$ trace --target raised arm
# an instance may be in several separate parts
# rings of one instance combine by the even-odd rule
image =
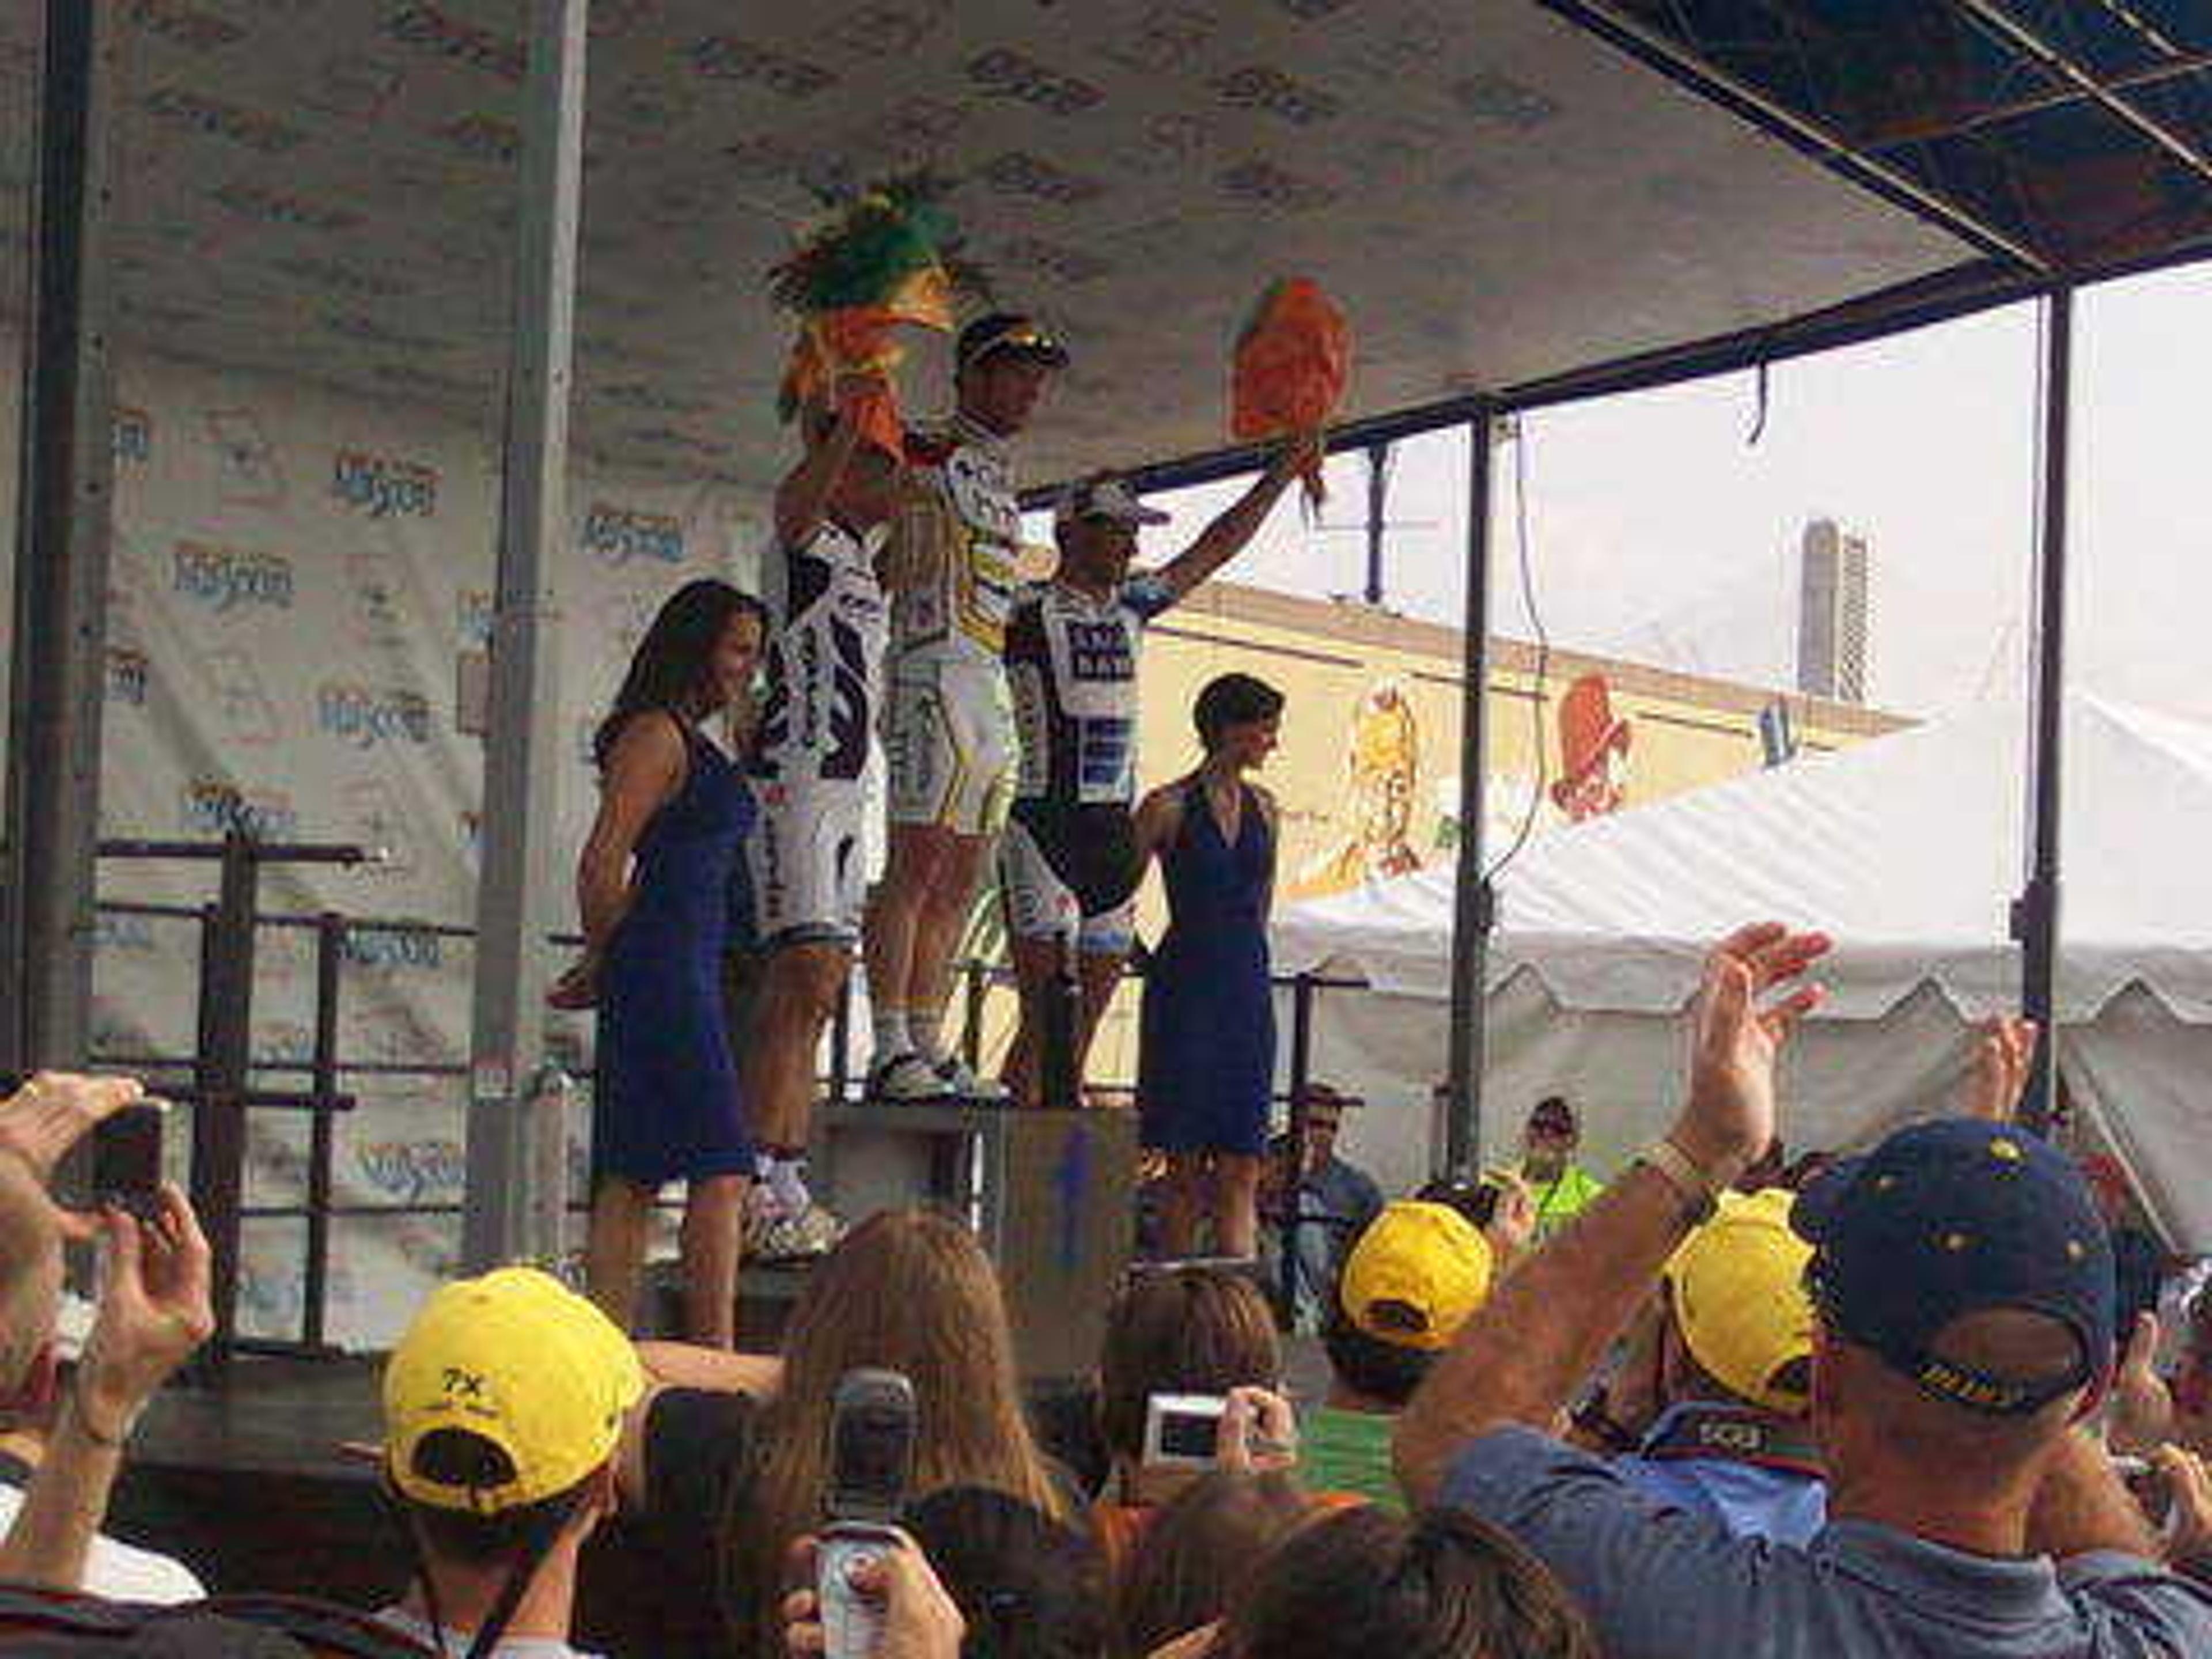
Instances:
[[[598,960],[630,903],[630,861],[636,845],[653,817],[679,789],[688,762],[683,734],[673,715],[656,710],[632,717],[619,732],[607,763],[599,811],[579,860],[578,895],[587,960]]]
[[[1401,1418],[1394,1444],[1398,1478],[1418,1505],[1432,1500],[1458,1451],[1491,1430],[1516,1423],[1551,1432],[1577,1391],[1642,1306],[1666,1261],[1696,1222],[1693,1195],[1650,1164],[1638,1163],[1574,1222],[1496,1288],[1490,1300],[1472,1317]],[[1767,923],[1741,930],[1711,952],[1694,1011],[1688,1101],[1667,1140],[1711,1194],[1727,1188],[1774,1138],[1773,1073],[1778,1050],[1796,1021],[1818,1003],[1818,988],[1797,983],[1829,942]]]
[[[1244,495],[1213,520],[1190,547],[1156,573],[1177,602],[1248,546],[1277,502],[1298,477],[1318,446],[1318,439],[1292,441],[1285,445]]]
[[[836,384],[837,410],[833,424],[817,442],[810,436],[808,453],[779,484],[775,504],[775,526],[779,544],[786,547],[802,547],[821,526],[830,501],[860,443],[860,428],[855,402],[866,383],[862,377],[842,377]]]

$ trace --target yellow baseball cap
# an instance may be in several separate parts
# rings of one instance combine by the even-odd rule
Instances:
[[[1775,1188],[1753,1194],[1723,1194],[1716,1214],[1683,1242],[1666,1266],[1675,1319],[1692,1357],[1709,1376],[1742,1399],[1781,1414],[1802,1415],[1810,1406],[1807,1391],[1782,1377],[1786,1367],[1811,1356],[1814,1316],[1804,1279],[1814,1250],[1790,1225],[1794,1194]]]
[[[1403,1200],[1389,1204],[1361,1236],[1344,1264],[1337,1292],[1345,1317],[1357,1330],[1380,1341],[1428,1352],[1443,1350],[1466,1320],[1486,1301],[1493,1271],[1491,1248],[1480,1231],[1460,1212],[1443,1204]]]
[[[642,1396],[645,1379],[635,1347],[596,1306],[538,1270],[513,1267],[444,1285],[429,1297],[390,1357],[383,1378],[386,1464],[392,1484],[408,1498],[435,1508],[489,1515],[538,1502],[572,1488],[609,1460],[618,1443],[625,1413]],[[428,1477],[416,1467],[417,1449],[427,1437],[441,1430],[459,1430],[481,1437],[503,1451],[516,1472],[512,1480],[495,1487],[459,1486]]]

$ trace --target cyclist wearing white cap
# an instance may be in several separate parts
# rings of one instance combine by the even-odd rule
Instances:
[[[1079,1082],[1092,1033],[1112,994],[1133,945],[1135,897],[1142,872],[1132,811],[1136,793],[1137,665],[1142,629],[1245,549],[1306,461],[1308,444],[1288,445],[1240,499],[1218,516],[1186,551],[1161,568],[1130,575],[1140,526],[1166,524],[1168,514],[1143,506],[1121,478],[1099,476],[1064,494],[1054,514],[1060,564],[1053,579],[1024,592],[1006,623],[1005,656],[1022,752],[1010,823],[1000,847],[1000,872],[1021,1003],[1021,1023],[1005,1067],[1005,1085],[1024,1103],[1038,1103],[1046,995],[1072,952],[1081,996],[1073,1027],[1073,1070]]]

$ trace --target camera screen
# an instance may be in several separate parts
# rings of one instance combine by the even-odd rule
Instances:
[[[1200,1460],[1210,1460],[1216,1455],[1221,1419],[1218,1415],[1177,1413],[1162,1414],[1158,1439],[1160,1450],[1164,1455]]]

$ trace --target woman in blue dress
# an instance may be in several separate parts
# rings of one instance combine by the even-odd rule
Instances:
[[[1211,1212],[1213,1253],[1249,1258],[1256,1253],[1256,1192],[1267,1141],[1274,1069],[1275,1028],[1266,931],[1274,880],[1279,818],[1273,796],[1245,778],[1276,748],[1284,696],[1253,676],[1231,673],[1212,681],[1200,691],[1193,713],[1206,757],[1195,773],[1152,792],[1139,808],[1136,830],[1141,854],[1160,858],[1170,907],[1170,925],[1147,969],[1142,1011],[1139,1093],[1142,1145],[1169,1160],[1161,1243],[1170,1258],[1192,1254],[1201,1214]]]
[[[596,999],[599,1019],[592,1122],[592,1192],[586,1267],[591,1297],[627,1330],[641,1284],[653,1204],[667,1181],[688,1183],[680,1239],[686,1334],[695,1343],[731,1347],[743,1212],[754,1161],[726,1022],[722,980],[733,872],[756,811],[739,762],[704,730],[707,720],[722,711],[747,711],[767,625],[760,602],[723,582],[701,579],[679,588],[655,615],[593,745],[603,782],[599,813],[579,861],[578,887],[586,953],[555,993],[564,1006]]]

